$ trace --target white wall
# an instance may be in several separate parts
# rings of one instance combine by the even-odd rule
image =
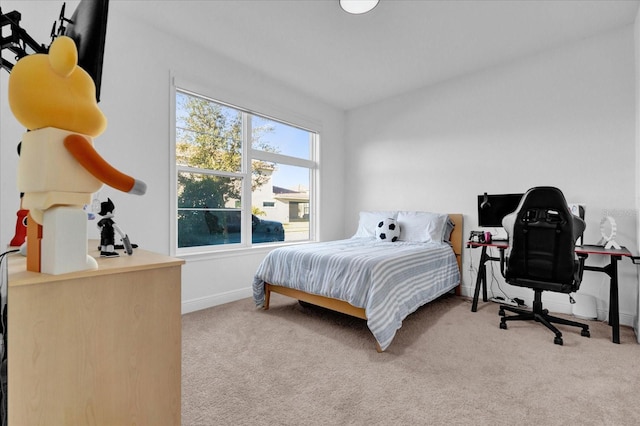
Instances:
[[[342,217],[344,169],[343,151],[344,113],[268,78],[258,70],[250,68],[131,20],[120,11],[121,2],[111,1],[110,5],[104,66],[101,106],[109,121],[108,130],[94,141],[98,151],[109,161],[120,169],[148,183],[148,193],[140,198],[108,189],[100,191],[100,199],[111,197],[116,206],[116,221],[141,248],[170,255],[170,215],[174,205],[169,195],[172,176],[170,129],[170,74],[209,90],[208,95],[292,122],[312,123],[321,133],[320,161],[323,171],[320,180],[320,238],[325,240],[340,238],[344,232]],[[267,249],[254,249],[219,255],[188,258],[183,270],[183,312],[251,295],[252,276]],[[6,97],[7,73],[2,71],[0,91],[1,99],[1,171],[0,244],[6,245],[13,235],[16,211],[19,205],[15,181],[17,156],[15,149],[23,131],[8,109]],[[22,25],[37,40],[48,44],[51,25],[57,18],[63,1],[3,1],[2,12],[17,10],[22,13]],[[77,3],[67,1],[67,10],[72,11]],[[98,237],[97,229],[92,224],[89,229]],[[212,47],[221,40],[209,40]],[[162,7],[162,2],[154,2],[154,7]]]
[[[634,30],[629,27],[450,81],[347,112],[347,203],[345,213],[348,234],[356,230],[358,210],[389,209],[414,209],[464,213],[464,236],[477,227],[476,194],[524,192],[532,186],[553,185],[562,189],[568,201],[587,203],[585,243],[595,243],[599,238],[599,223],[604,214],[612,215],[618,223],[618,242],[633,249],[637,248],[635,129]],[[638,286],[636,267],[626,260],[619,265],[621,323],[631,325],[637,310]],[[604,319],[608,311],[608,276],[586,271],[581,291],[596,296],[600,318]],[[465,294],[472,294],[475,277],[468,269],[477,267],[480,250],[466,250],[463,259]],[[567,296],[545,294],[545,304],[554,310],[571,312]],[[533,300],[529,290],[508,286],[508,296]],[[605,260],[593,255],[588,264],[603,265]]]

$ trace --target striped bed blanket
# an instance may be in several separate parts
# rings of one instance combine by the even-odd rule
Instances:
[[[460,274],[455,255],[451,247],[447,243],[382,242],[372,238],[354,238],[350,239],[284,247],[273,250],[265,258],[256,272],[253,283],[253,297],[257,306],[263,306],[265,297],[264,282],[297,289],[305,292],[346,301],[354,306],[365,309],[367,324],[383,351],[388,347],[405,318],[421,306],[456,287],[460,282]]]

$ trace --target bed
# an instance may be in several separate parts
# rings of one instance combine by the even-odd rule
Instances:
[[[253,298],[258,307],[269,309],[270,294],[274,292],[305,302],[364,319],[376,340],[376,348],[380,353],[389,346],[405,318],[421,306],[453,290],[459,295],[461,263],[463,216],[459,214],[447,214],[424,212],[387,211],[383,212],[360,212],[358,232],[350,239],[283,247],[271,251],[258,267],[253,282]],[[400,232],[395,242],[381,241],[378,223],[399,225]]]

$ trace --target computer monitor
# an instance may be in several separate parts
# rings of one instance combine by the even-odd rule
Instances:
[[[478,220],[478,225],[481,227],[502,227],[502,219],[507,215],[515,211],[524,193],[512,194],[489,194],[485,193],[477,196]]]

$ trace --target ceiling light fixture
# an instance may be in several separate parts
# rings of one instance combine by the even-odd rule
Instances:
[[[347,12],[353,14],[362,14],[370,11],[376,7],[380,0],[340,0],[339,2],[342,9]]]

